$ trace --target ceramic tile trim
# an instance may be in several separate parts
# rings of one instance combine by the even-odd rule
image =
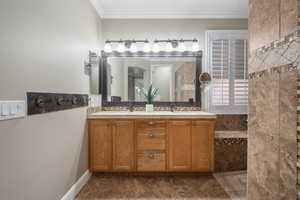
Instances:
[[[298,99],[297,112],[298,116],[297,127],[297,138],[298,148],[297,165],[297,173],[298,171],[297,178],[297,191],[298,199],[300,199],[300,64],[298,64],[298,80],[297,95]],[[300,0],[298,0],[298,37],[300,37],[299,31],[300,33]]]
[[[254,55],[258,55],[269,51],[275,49],[275,48],[283,46],[299,38],[300,36],[300,18],[298,15],[298,30],[295,31],[283,37],[278,40],[276,40],[257,49],[253,51]]]
[[[282,73],[296,70],[300,62],[295,62],[295,63],[279,66],[264,70],[256,72],[250,73],[249,75],[249,79],[253,79],[258,78],[265,76],[271,75],[275,73]]]
[[[297,94],[298,99],[297,112],[298,116],[297,127],[297,139],[298,147],[297,164],[297,173],[298,171],[297,180],[297,189],[298,199],[300,199],[300,64],[298,67],[298,78],[297,83],[298,81]]]
[[[88,108],[87,113],[90,114],[97,112],[104,111],[126,111],[129,109],[126,107],[121,107],[117,106],[109,107],[104,107],[98,106],[100,107],[92,107]],[[199,107],[177,107],[176,106],[175,111],[201,111],[201,108]],[[171,111],[171,108],[169,107],[154,107],[154,110],[157,111]],[[134,107],[133,110],[136,111],[145,111],[145,107]]]
[[[215,145],[218,145],[216,146],[223,144],[227,145],[240,144],[247,144],[247,138],[215,138]]]

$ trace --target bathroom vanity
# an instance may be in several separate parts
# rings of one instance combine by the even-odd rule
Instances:
[[[214,121],[216,116],[212,114],[198,111],[188,112],[167,112],[167,111],[148,113],[144,112],[106,112],[93,113],[88,116],[89,126],[89,167],[92,172],[213,172],[214,168],[214,146]]]

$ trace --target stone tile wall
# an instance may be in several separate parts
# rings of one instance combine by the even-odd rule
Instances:
[[[215,154],[215,172],[216,172],[239,171],[248,169],[247,168],[247,138],[239,138],[235,137],[229,138],[230,137],[222,138],[215,138],[215,144],[214,148]]]
[[[297,115],[296,111],[297,97],[297,67],[288,65],[283,69],[289,68],[288,73],[278,69],[270,72],[266,72],[261,76],[256,78],[252,77],[249,82],[249,115],[248,146],[248,199],[295,199],[296,191],[296,159],[297,155],[296,134],[296,125]]]
[[[277,200],[296,199],[297,193],[296,191],[297,173],[296,165],[297,159],[297,79],[300,66],[300,37],[299,26],[297,25],[300,12],[298,0],[250,0],[250,13],[249,24],[250,40],[249,79],[249,103],[248,136],[248,200]]]
[[[215,130],[218,131],[247,131],[247,121],[248,116],[246,115],[226,115],[222,114],[224,115],[217,115],[217,117],[215,125]]]
[[[298,0],[250,0],[249,3],[250,12],[249,13],[249,29],[250,51],[251,53],[256,50],[276,40],[278,40],[297,30],[297,18],[299,13],[298,6]]]

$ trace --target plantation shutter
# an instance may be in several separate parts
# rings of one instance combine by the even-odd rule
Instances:
[[[244,40],[240,39],[238,40],[234,40],[233,43],[233,54],[232,58],[233,58],[232,62],[232,66],[234,71],[234,104],[237,105],[243,105],[247,106],[248,104],[248,78],[247,56],[248,52],[247,51],[248,44],[247,40]]]
[[[221,113],[247,113],[248,95],[248,84],[247,47],[248,49],[247,35],[246,31],[208,31],[208,70],[212,76],[212,82],[209,94],[209,100],[208,104],[210,112]]]
[[[225,40],[221,39],[219,40],[215,40],[211,41],[212,53],[212,81],[213,93],[212,104],[215,105],[229,105],[229,97],[230,99],[229,90],[230,90],[229,85],[230,72],[229,69],[229,40]]]

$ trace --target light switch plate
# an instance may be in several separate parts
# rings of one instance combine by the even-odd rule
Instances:
[[[9,110],[10,104],[9,106],[8,102],[5,102],[1,103],[1,113],[0,111],[1,116],[9,116],[10,112],[10,108]]]
[[[25,117],[25,101],[0,101],[0,120],[6,120],[10,119],[21,118]]]

